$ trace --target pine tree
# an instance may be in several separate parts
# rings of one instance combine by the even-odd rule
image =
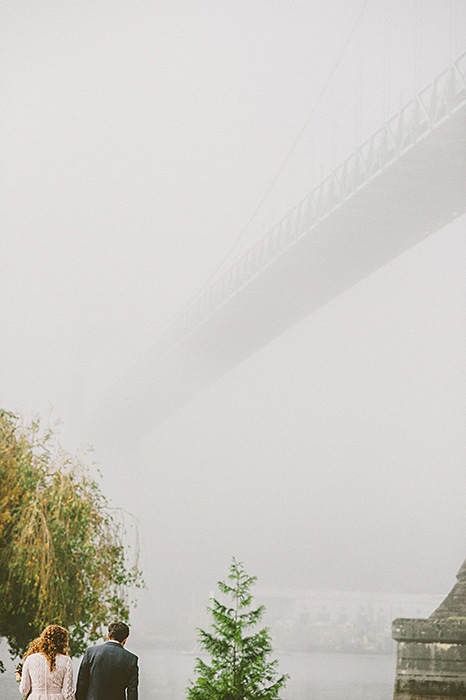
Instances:
[[[265,628],[253,633],[252,628],[259,623],[265,611],[264,605],[251,610],[253,597],[249,591],[257,578],[246,574],[243,564],[233,558],[228,579],[231,584],[219,580],[218,585],[221,593],[232,601],[231,607],[213,598],[207,610],[213,620],[212,633],[198,628],[200,646],[211,656],[210,665],[199,658],[196,661],[197,680],[191,683],[187,690],[187,700],[279,700],[279,692],[288,679],[287,675],[278,676],[277,661],[269,661],[268,657],[272,650],[269,629]]]

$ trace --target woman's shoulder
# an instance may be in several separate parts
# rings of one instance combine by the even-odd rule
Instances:
[[[36,652],[28,655],[23,664],[29,666],[37,664],[40,659],[44,659],[45,657],[44,655],[38,652]]]
[[[58,661],[62,664],[66,664],[70,663],[71,665],[71,659],[69,655],[65,654],[58,653],[56,657],[57,662]]]

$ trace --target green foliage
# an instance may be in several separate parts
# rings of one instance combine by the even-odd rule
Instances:
[[[102,626],[115,619],[128,620],[129,604],[126,593],[128,587],[144,585],[137,565],[130,567],[126,563],[123,526],[112,513],[96,482],[90,478],[85,467],[78,460],[65,455],[58,447],[51,431],[44,435],[38,421],[25,428],[14,415],[0,410],[0,636],[7,639],[12,656],[22,654],[31,640],[48,624],[61,624],[70,630],[70,653],[75,656],[82,653],[88,640],[97,640],[102,632]]]
[[[213,620],[212,633],[198,629],[200,646],[211,656],[210,665],[198,657],[196,663],[197,680],[187,688],[187,700],[279,700],[279,692],[288,679],[287,675],[278,676],[277,661],[267,661],[272,650],[269,631],[266,627],[253,634],[252,628],[259,624],[265,610],[264,605],[250,610],[253,598],[249,590],[257,579],[246,574],[242,563],[233,558],[228,579],[232,584],[220,581],[218,585],[221,593],[232,601],[231,605],[223,604],[214,598],[207,610]]]

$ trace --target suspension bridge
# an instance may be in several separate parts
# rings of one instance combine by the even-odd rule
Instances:
[[[133,435],[144,435],[199,392],[287,329],[391,260],[465,212],[466,206],[466,52],[427,84],[363,142],[222,274],[206,288],[176,317],[159,346],[138,368],[124,395],[119,397],[116,421]]]

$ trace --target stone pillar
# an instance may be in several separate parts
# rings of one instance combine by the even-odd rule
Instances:
[[[466,561],[457,575],[457,582],[448,596],[428,619],[398,619],[393,622],[393,637],[397,642],[397,663],[394,700],[466,700]]]

